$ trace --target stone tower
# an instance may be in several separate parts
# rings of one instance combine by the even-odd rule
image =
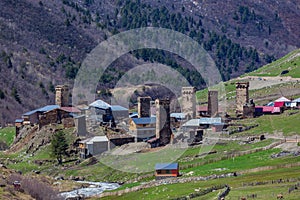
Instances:
[[[243,115],[243,106],[249,102],[249,82],[237,82],[236,85],[236,114],[239,115]]]
[[[208,91],[208,115],[211,117],[216,117],[218,114],[218,91]]]
[[[156,138],[159,138],[160,144],[161,145],[166,145],[170,143],[171,137],[172,131],[171,133],[170,122],[170,103],[169,99],[159,100],[158,98],[155,102],[156,108]]]
[[[194,87],[182,87],[182,112],[186,114],[187,118],[188,119],[195,118],[196,116],[196,97],[195,92],[196,94],[196,88]]]
[[[138,117],[141,118],[145,117],[149,117],[151,116],[150,111],[150,105],[151,97],[138,97]]]
[[[55,88],[56,93],[55,98],[55,104],[60,106],[61,107],[65,107],[69,106],[69,89],[67,85],[57,85]]]

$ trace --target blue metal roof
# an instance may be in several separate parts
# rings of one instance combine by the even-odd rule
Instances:
[[[155,170],[163,170],[161,169],[166,170],[178,169],[178,163],[157,163],[155,166]]]
[[[21,119],[16,119],[15,122],[17,123],[21,123],[25,120]]]
[[[30,111],[23,114],[23,116],[28,116],[33,114],[37,112],[47,112],[61,107],[58,105],[46,105],[48,106],[41,107],[41,108]]]
[[[200,124],[211,124],[222,123],[222,119],[220,118],[200,118],[199,121]]]
[[[172,113],[171,112],[170,117],[173,117],[179,119],[185,119],[186,115],[185,113]]]
[[[48,105],[43,107],[38,109],[37,111],[40,112],[47,112],[61,107],[58,105]]]
[[[152,124],[156,123],[156,117],[145,117],[143,118],[132,118],[133,122],[136,124]]]
[[[119,105],[112,105],[111,108],[112,111],[128,111],[128,109]]]
[[[39,110],[37,109],[35,110],[29,111],[23,114],[23,116],[28,116],[33,114],[37,112]]]

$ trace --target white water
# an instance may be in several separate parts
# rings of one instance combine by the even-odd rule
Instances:
[[[85,197],[89,197],[101,194],[104,191],[108,190],[112,190],[116,189],[121,186],[120,185],[116,183],[109,183],[97,182],[81,181],[77,181],[78,183],[89,184],[90,186],[91,187],[77,189],[72,191],[66,192],[61,193],[60,195],[67,199],[67,198],[74,197],[81,195]]]

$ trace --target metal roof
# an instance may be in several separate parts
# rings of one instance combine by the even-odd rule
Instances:
[[[89,138],[79,142],[79,143],[83,143],[92,144],[95,142],[107,142],[109,141],[107,137],[105,136],[94,136],[96,137]]]
[[[217,118],[200,118],[199,121],[200,124],[209,124],[222,123],[222,119],[219,117]]]
[[[183,124],[183,127],[197,127],[201,124],[199,124],[199,119],[192,119]]]
[[[93,107],[103,109],[107,109],[111,107],[111,105],[107,103],[102,100],[97,100],[92,103],[88,105],[91,107]]]
[[[48,105],[46,106],[45,106],[41,108],[38,109],[37,112],[47,112],[61,107],[58,105]]]
[[[23,114],[23,116],[28,116],[33,114],[37,112],[39,110],[37,109],[35,110],[29,111]]]
[[[157,163],[155,166],[155,170],[163,170],[161,169],[166,170],[178,169],[178,163]]]
[[[132,118],[133,122],[136,124],[152,124],[156,123],[156,117],[145,117],[143,118]]]
[[[196,119],[192,119],[183,124],[183,127],[197,127],[202,124],[210,124],[208,125],[214,124],[218,124],[222,123],[222,119],[219,117],[217,118],[204,118]]]
[[[16,119],[15,122],[17,123],[21,123],[25,120],[23,119]]]
[[[57,105],[46,105],[48,106],[41,107],[41,108],[30,111],[23,114],[23,116],[26,116],[31,115],[37,112],[46,112],[59,108],[59,106]]]
[[[138,117],[138,113],[136,112],[133,113],[128,116],[131,118]]]
[[[186,118],[186,114],[184,113],[172,113],[171,112],[170,117],[173,117],[179,119],[185,119]]]
[[[281,97],[276,100],[274,101],[277,102],[288,102],[292,101],[290,100],[285,97]]]
[[[298,98],[294,100],[291,102],[295,102],[300,103],[300,98]]]
[[[112,111],[128,111],[128,109],[119,105],[112,105],[111,108]]]

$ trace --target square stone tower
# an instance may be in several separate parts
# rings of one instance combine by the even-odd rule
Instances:
[[[196,117],[196,88],[194,87],[182,87],[182,112],[186,114],[187,118],[187,119],[191,119]]]
[[[239,115],[243,115],[243,106],[249,102],[249,82],[237,82],[236,85],[236,114]]]
[[[67,85],[57,85],[55,88],[56,93],[55,98],[55,104],[60,106],[61,107],[65,107],[69,106],[69,89]]]
[[[211,117],[216,117],[218,114],[218,91],[208,91],[208,115]]]
[[[160,144],[161,145],[166,145],[170,143],[171,139],[171,134],[172,134],[170,126],[170,103],[169,99],[159,100],[158,98],[155,102],[156,108],[156,138],[159,138]]]
[[[150,105],[151,97],[138,97],[138,117],[141,118],[145,117],[149,117],[151,116],[150,111]]]

